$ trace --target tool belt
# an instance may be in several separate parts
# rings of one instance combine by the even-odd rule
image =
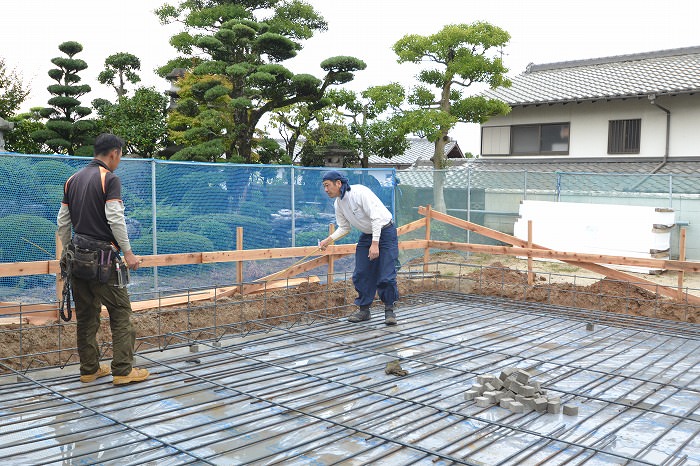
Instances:
[[[76,278],[89,281],[99,280],[102,283],[107,283],[114,268],[115,262],[121,260],[118,254],[118,249],[109,242],[93,239],[82,235],[76,234],[67,248],[66,256],[66,260],[70,262],[71,275]]]

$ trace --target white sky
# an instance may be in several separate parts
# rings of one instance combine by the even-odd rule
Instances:
[[[547,1],[543,0],[425,0],[308,0],[329,23],[328,30],[305,42],[299,57],[284,63],[293,70],[323,76],[318,65],[323,59],[338,55],[351,55],[362,59],[369,65],[347,87],[358,90],[395,81],[409,86],[415,84],[416,67],[408,64],[398,65],[391,46],[405,34],[429,35],[438,31],[446,24],[486,21],[509,32],[512,38],[504,51],[504,61],[512,76],[522,73],[529,62],[538,64],[659,50],[700,45],[700,2],[696,0],[674,0],[647,2],[628,0]],[[24,0],[3,3],[0,7],[1,56],[31,84],[32,94],[23,107],[45,106],[49,96],[45,86],[54,83],[47,75],[51,58],[64,55],[57,48],[63,41],[74,40],[84,45],[84,51],[76,56],[88,62],[89,68],[81,73],[82,82],[92,86],[93,92],[82,99],[87,106],[96,97],[114,98],[114,90],[95,81],[107,56],[119,52],[129,52],[139,57],[142,63],[141,84],[163,90],[170,86],[152,71],[176,55],[168,43],[169,37],[180,30],[178,26],[161,26],[152,11],[164,1],[140,0],[121,0],[113,2],[90,0]],[[460,124],[452,134],[465,152],[479,153],[478,126]]]

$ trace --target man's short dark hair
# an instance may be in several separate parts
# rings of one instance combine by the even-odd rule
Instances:
[[[102,133],[95,138],[94,148],[94,152],[95,156],[99,156],[108,154],[111,150],[116,149],[122,149],[124,145],[124,141],[116,135],[109,133]]]

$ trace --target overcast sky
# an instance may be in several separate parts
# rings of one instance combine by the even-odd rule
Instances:
[[[511,39],[504,51],[504,60],[511,76],[521,74],[529,62],[538,64],[694,46],[700,46],[698,23],[700,16],[700,0],[668,0],[664,2],[641,2],[637,0],[538,1],[452,0],[308,0],[328,22],[328,30],[307,41],[298,57],[286,63],[293,71],[323,76],[319,64],[323,59],[337,55],[351,55],[363,59],[368,65],[348,87],[358,91],[372,85],[399,82],[408,86],[413,85],[416,68],[408,64],[398,65],[391,46],[405,34],[430,35],[448,24],[485,21],[509,31]],[[138,0],[123,0],[112,2],[89,0],[22,0],[2,3],[0,7],[1,56],[31,84],[32,94],[23,107],[45,106],[49,96],[46,86],[52,83],[46,72],[52,67],[51,58],[64,55],[57,48],[63,41],[74,40],[84,45],[84,51],[76,56],[88,62],[89,68],[81,73],[84,82],[92,86],[93,92],[82,100],[85,105],[97,97],[114,98],[114,90],[96,82],[96,76],[103,68],[105,58],[113,53],[128,52],[138,56],[142,61],[141,84],[165,90],[169,85],[152,71],[176,55],[168,43],[169,37],[180,30],[178,26],[161,26],[152,11],[164,1]],[[452,134],[465,152],[479,153],[478,126],[460,124]]]

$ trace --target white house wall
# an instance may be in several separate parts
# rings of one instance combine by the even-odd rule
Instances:
[[[611,155],[607,153],[609,120],[641,119],[640,153],[634,157],[662,157],[665,151],[666,141],[666,113],[651,103],[648,98],[640,99],[561,104],[521,107],[514,108],[508,116],[492,117],[483,127],[570,122],[569,157],[576,158],[606,157],[611,158],[624,158],[630,155]],[[685,95],[676,97],[661,97],[655,100],[657,104],[668,109],[671,113],[671,125],[669,151],[669,156],[700,156],[700,133],[697,126],[700,119],[700,95]],[[545,159],[553,156],[508,156],[508,158],[530,159],[536,157]]]

